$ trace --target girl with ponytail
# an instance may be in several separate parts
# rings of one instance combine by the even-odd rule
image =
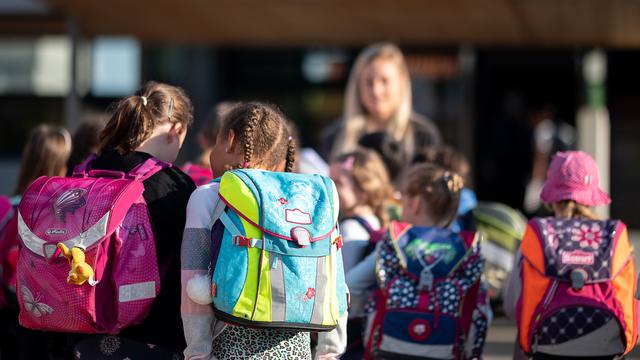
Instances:
[[[125,358],[166,359],[180,358],[185,345],[179,314],[180,298],[180,268],[179,255],[188,199],[195,188],[193,181],[175,166],[169,166],[145,180],[143,196],[147,204],[155,233],[157,257],[161,276],[160,293],[156,298],[147,317],[140,323],[125,329],[119,335],[95,335],[84,338],[76,344],[72,355],[79,359]],[[162,83],[148,82],[132,96],[123,99],[116,104],[109,120],[99,137],[100,141],[99,155],[88,164],[89,168],[97,170],[112,170],[127,173],[138,165],[153,157],[168,163],[175,161],[193,117],[191,102],[182,89]]]

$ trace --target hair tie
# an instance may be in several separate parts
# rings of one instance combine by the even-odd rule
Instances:
[[[245,161],[242,163],[242,168],[246,168],[245,169],[249,167],[249,162]]]
[[[148,102],[147,99],[148,101],[147,97],[143,96],[140,96],[141,100],[142,100],[143,106],[145,106],[146,107]]]
[[[290,142],[293,140],[292,136],[289,136],[288,139],[289,143]]]
[[[443,175],[443,179],[449,191],[455,193],[459,192],[462,188],[463,187],[463,183],[462,179],[458,174],[450,172],[451,171],[446,171]]]

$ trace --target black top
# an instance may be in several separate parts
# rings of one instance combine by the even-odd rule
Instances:
[[[410,116],[410,126],[413,130],[414,144],[414,154],[401,154],[405,160],[405,165],[409,164],[416,152],[428,146],[440,146],[442,141],[441,135],[436,125],[429,119],[417,113],[413,112]],[[328,162],[335,141],[343,126],[343,120],[339,119],[323,130],[321,137],[320,155]],[[405,153],[407,149],[402,149]],[[363,134],[364,137],[369,134]]]
[[[130,327],[123,330],[120,335],[133,340],[170,347],[174,347],[181,350],[186,348],[180,314],[180,300],[181,294],[180,271],[180,253],[182,236],[185,225],[187,204],[191,194],[196,189],[193,181],[177,167],[173,166],[160,171],[143,182],[145,189],[143,195],[148,207],[152,223],[155,229],[157,257],[161,274],[161,291],[153,303],[149,314],[142,323]],[[112,170],[127,172],[152,156],[142,152],[134,152],[123,156],[114,151],[108,151],[101,155],[91,163],[91,169]]]

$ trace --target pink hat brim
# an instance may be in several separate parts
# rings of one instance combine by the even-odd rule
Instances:
[[[599,188],[595,189],[586,189],[552,188],[545,183],[540,195],[542,202],[547,203],[552,203],[561,201],[572,200],[580,204],[587,206],[601,206],[611,204],[611,198],[606,192]]]

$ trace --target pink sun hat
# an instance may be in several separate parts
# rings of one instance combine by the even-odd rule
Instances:
[[[565,152],[558,152],[553,157],[547,173],[547,178],[540,195],[541,200],[545,203],[552,203],[567,200],[572,200],[580,204],[588,206],[597,206],[606,205],[611,202],[610,196],[603,190],[599,186],[600,179],[598,167],[594,159],[586,153],[581,151],[569,151]]]

